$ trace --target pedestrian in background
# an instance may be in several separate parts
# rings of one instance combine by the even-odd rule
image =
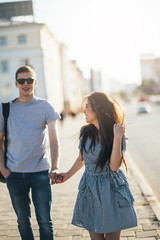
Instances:
[[[38,98],[34,95],[34,91],[37,84],[36,75],[35,71],[30,66],[23,66],[18,69],[16,73],[16,79],[15,84],[19,91],[19,97],[10,102],[10,111],[8,121],[8,141],[7,162],[5,168],[4,161],[3,143],[4,137],[4,121],[2,113],[2,105],[0,105],[0,170],[6,180],[13,207],[17,216],[18,226],[22,240],[33,240],[34,236],[31,224],[31,219],[30,198],[29,194],[31,189],[33,202],[40,231],[40,240],[54,240],[53,231],[53,226],[51,216],[52,197],[50,180],[48,176],[49,172],[50,171],[54,171],[58,169],[58,164],[59,146],[57,132],[56,121],[59,117],[59,116],[54,107],[45,100]],[[51,159],[51,170],[50,169],[50,165],[46,150],[46,128],[48,125]]]
[[[57,174],[57,179],[54,180],[54,175],[50,173],[50,177],[53,179],[53,183],[64,182],[73,175],[85,164],[85,171],[81,179],[79,186],[79,191],[73,215],[72,224],[84,228],[89,231],[91,240],[119,240],[120,236],[121,230],[137,226],[137,219],[134,207],[134,199],[131,192],[126,178],[123,172],[120,168],[123,163],[127,169],[124,153],[125,149],[125,135],[124,114],[120,104],[105,94],[100,92],[95,92],[87,97],[84,112],[86,119],[87,125],[83,126],[80,132],[79,156],[69,171],[65,173],[61,173]],[[58,179],[58,175],[62,178]]]

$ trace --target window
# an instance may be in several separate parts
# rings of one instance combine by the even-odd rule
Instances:
[[[25,44],[27,41],[26,35],[19,35],[18,38],[18,44]]]
[[[4,35],[3,37],[0,37],[0,46],[6,46],[7,44],[7,39]]]
[[[4,83],[2,86],[2,96],[4,97],[8,96],[7,97],[12,95],[12,87],[10,83]]]
[[[1,67],[0,65],[1,69],[2,74],[3,73],[7,73],[9,71],[8,62],[9,61],[1,61]]]
[[[21,66],[29,65],[29,59],[25,58],[27,59],[21,59],[19,63],[20,63],[20,67]]]

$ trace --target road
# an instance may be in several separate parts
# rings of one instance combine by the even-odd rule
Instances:
[[[126,116],[127,128],[127,132],[129,137],[128,148],[136,163],[142,172],[148,182],[152,188],[155,194],[160,202],[160,176],[159,178],[160,172],[160,106],[153,104],[151,106],[153,111],[149,114],[145,114],[137,115],[137,103],[133,102],[125,106]]]

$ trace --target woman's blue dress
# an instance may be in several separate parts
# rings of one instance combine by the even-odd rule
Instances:
[[[100,139],[96,144],[95,148],[92,148],[92,152],[89,148],[91,141],[88,137],[86,144],[86,149],[88,152],[83,151],[83,157],[85,164],[85,171],[81,179],[79,186],[79,191],[76,202],[73,215],[72,224],[86,229],[91,232],[102,233],[107,233],[116,232],[125,229],[137,226],[137,219],[134,207],[134,199],[131,192],[126,178],[122,170],[115,171],[111,171],[107,165],[101,172],[98,168],[95,172],[96,161],[98,157],[99,153],[101,149],[101,144]]]

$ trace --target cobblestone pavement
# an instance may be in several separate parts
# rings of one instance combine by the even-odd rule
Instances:
[[[142,183],[142,179],[137,174],[137,170],[131,162],[129,173],[126,174],[135,198],[135,205],[138,218],[138,227],[122,231],[121,240],[134,240],[132,239],[141,240],[151,240],[160,239],[160,220],[157,213],[159,213],[160,209],[154,197],[150,193],[147,187]],[[72,214],[77,193],[77,189],[79,181],[84,169],[82,169],[65,183],[53,186],[53,205],[52,214],[54,226],[55,240],[89,240],[89,233],[85,230],[71,225]],[[59,133],[61,142],[60,171],[67,171],[76,158],[78,153],[77,147],[78,143],[78,134],[77,134],[80,127],[80,121],[75,121],[71,119],[66,119],[63,125],[59,125]],[[0,240],[19,240],[20,238],[17,226],[16,217],[12,208],[6,185],[0,183]],[[36,240],[39,240],[39,232],[34,212],[33,205],[32,208],[32,222]]]

